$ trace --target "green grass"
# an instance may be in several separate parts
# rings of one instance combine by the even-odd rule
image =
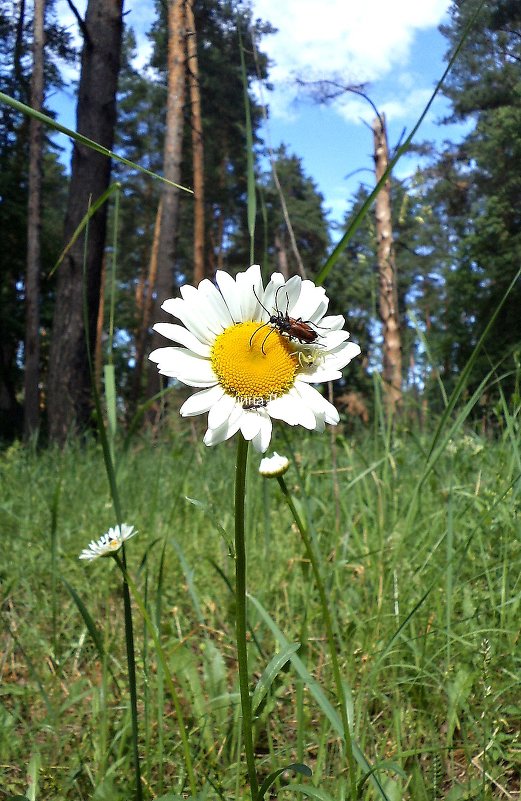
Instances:
[[[285,478],[318,546],[331,605],[337,620],[336,640],[356,743],[371,764],[383,763],[378,775],[389,800],[518,798],[520,772],[519,630],[521,589],[519,426],[505,406],[502,426],[489,436],[457,432],[426,474],[432,435],[402,429],[392,438],[371,430],[336,436],[337,474],[333,475],[329,437],[289,431],[300,474],[293,467]],[[91,442],[36,453],[15,444],[0,456],[2,563],[0,570],[1,605],[0,793],[54,800],[131,799],[133,782],[130,721],[120,576],[112,560],[80,563],[78,552],[116,522],[99,446]],[[137,438],[117,470],[124,518],[141,532],[127,546],[128,565],[154,621],[159,621],[163,646],[182,701],[201,798],[247,799],[246,772],[241,758],[238,682],[234,640],[234,599],[227,582],[232,580],[234,444],[230,443],[208,450],[200,442],[200,432],[175,421],[156,438]],[[251,453],[247,487],[247,537],[251,671],[253,689],[264,672],[255,725],[255,743],[260,781],[280,766],[301,760],[313,770],[313,778],[284,774],[274,786],[272,798],[304,798],[294,785],[327,799],[347,800],[349,783],[335,716],[336,698],[319,602],[303,547],[277,484],[257,476],[258,455]],[[150,634],[136,606],[134,610],[141,742],[140,747],[145,799],[186,792],[187,781],[172,701]],[[96,645],[65,580],[76,593],[100,631]],[[362,798],[377,798],[370,778],[361,785]],[[279,452],[290,453],[282,436],[273,445]],[[265,672],[276,651],[281,657]]]

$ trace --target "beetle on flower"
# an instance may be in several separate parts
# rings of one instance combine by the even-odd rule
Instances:
[[[231,437],[240,430],[246,440],[251,440],[258,451],[265,452],[270,444],[273,418],[314,430],[323,431],[326,423],[336,425],[340,419],[337,410],[312,385],[341,378],[341,369],[360,353],[359,345],[347,341],[350,335],[343,328],[345,320],[341,315],[325,316],[329,301],[323,288],[296,275],[285,282],[281,273],[274,273],[264,289],[259,265],[254,265],[234,278],[222,270],[217,272],[215,283],[205,278],[197,288],[187,285],[181,287],[181,298],[166,300],[161,307],[184,324],[157,323],[153,329],[179,345],[156,349],[148,358],[157,363],[160,373],[199,390],[184,403],[180,410],[181,416],[194,416],[208,412],[208,429],[204,437],[205,445],[214,445]],[[275,298],[281,290],[286,300],[286,315],[313,325],[317,333],[316,342],[302,344],[275,327],[268,338],[253,336],[261,324],[270,324],[271,310],[276,308]],[[320,355],[313,359],[315,349]]]

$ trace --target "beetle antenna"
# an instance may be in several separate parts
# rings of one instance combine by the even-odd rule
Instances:
[[[258,296],[256,292],[254,287],[252,287],[254,295],[256,299],[261,306],[266,312],[271,318],[271,314],[269,311],[264,305]]]
[[[264,349],[265,344],[270,335],[276,330],[275,328],[271,328],[269,332],[264,339],[262,344],[261,346],[261,350],[264,356],[266,353]]]
[[[250,338],[249,342],[249,346],[251,350],[253,340],[256,335],[261,329],[269,324],[270,323],[266,322],[262,324],[253,332],[253,333]]]

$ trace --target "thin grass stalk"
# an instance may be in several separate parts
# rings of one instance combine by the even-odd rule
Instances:
[[[77,132],[62,125],[55,120],[44,114],[0,91],[0,101],[20,112],[39,121],[48,127],[61,133],[73,140],[109,158],[117,161],[131,168],[162,182],[187,192],[193,195],[193,190],[175,183],[157,173],[147,169],[140,165],[127,159]]]
[[[186,769],[192,795],[196,795],[197,789],[194,770],[190,751],[187,731],[177,690],[174,683],[157,630],[147,610],[143,599],[117,552],[114,557],[132,593],[135,602],[143,618],[147,625],[154,643],[167,685],[171,695],[178,723]]]
[[[96,387],[94,368],[89,338],[88,311],[86,292],[86,260],[88,245],[88,221],[85,231],[85,239],[83,259],[83,311],[87,356],[99,433],[113,502],[118,525],[122,526],[122,512],[117,483],[111,443],[108,439],[103,419],[100,397]],[[130,596],[128,585],[126,581],[126,564],[125,547],[123,543],[122,550],[122,557],[117,561],[125,567],[123,586],[125,631],[126,648],[131,708],[132,734],[132,750],[134,766],[136,793],[136,801],[143,801],[138,742],[139,737],[138,724],[134,642]]]
[[[311,565],[320,599],[322,614],[326,631],[336,690],[339,703],[344,737],[345,750],[348,764],[352,801],[357,798],[356,766],[353,751],[353,746],[347,711],[346,699],[336,648],[332,617],[329,608],[326,591],[319,564],[319,560],[308,532],[296,508],[283,476],[277,476],[279,485],[297,526],[305,548],[307,557]]]
[[[236,638],[242,718],[242,729],[250,787],[252,801],[256,801],[259,789],[254,756],[252,710],[249,683],[247,644],[246,585],[245,511],[245,492],[247,465],[248,443],[241,434],[238,438],[237,458],[235,476],[235,573],[236,581],[235,590],[236,612]]]
[[[451,479],[449,493],[447,508],[447,525],[446,548],[446,565],[445,588],[446,602],[445,617],[446,639],[446,671],[448,676],[451,668],[452,613],[453,595],[453,558],[454,536],[453,509],[453,496],[452,477]],[[454,472],[452,463],[450,472],[451,478]]]
[[[57,610],[58,606],[57,595],[58,561],[58,512],[62,481],[61,476],[54,491],[50,507],[51,519],[50,535],[51,541],[51,604],[52,626],[52,643],[53,657],[56,663],[59,663],[59,656],[57,650],[58,646],[57,627]]]

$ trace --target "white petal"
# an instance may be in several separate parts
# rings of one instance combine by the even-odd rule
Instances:
[[[280,397],[270,401],[268,401],[266,409],[271,417],[281,420],[292,426],[298,424],[298,421],[296,417],[293,402],[289,393]]]
[[[166,301],[162,304],[162,308],[169,313],[179,318],[188,330],[189,330],[202,342],[208,344],[212,344],[215,338],[215,334],[209,329],[200,310],[196,295],[193,299],[188,302],[180,298],[170,299]]]
[[[246,440],[250,441],[259,434],[261,427],[261,415],[253,410],[248,410],[242,415],[240,428],[243,435]]]
[[[216,429],[228,421],[237,403],[236,399],[229,395],[223,393],[223,395],[217,403],[209,410],[208,423],[208,428],[212,429]]]
[[[322,414],[315,413],[316,423],[316,427],[315,429],[318,433],[322,433],[325,429],[325,416]]]
[[[258,305],[258,298],[262,297],[263,291],[260,265],[253,265],[243,273],[239,273],[236,278],[241,307],[241,321],[245,321],[257,319],[255,315]]]
[[[344,342],[349,338],[349,333],[344,330],[335,330],[333,331],[321,331],[321,342],[325,347],[328,352],[336,348]]]
[[[361,353],[361,349],[358,344],[351,342],[347,342],[331,355],[331,358],[334,358],[334,365],[339,369],[345,367],[350,361]]]
[[[304,280],[301,286],[301,290],[298,302],[291,307],[291,316],[307,321],[317,322],[321,318],[327,309],[328,301],[325,295],[325,291],[323,287],[316,287],[312,281]]]
[[[157,362],[159,371],[172,377],[178,377],[182,380],[182,376],[191,377],[198,380],[211,380],[209,379],[217,380],[209,360],[185,348],[170,347],[166,347],[155,350],[148,356],[151,360]]]
[[[259,452],[264,453],[268,448],[270,444],[272,432],[272,422],[265,410],[262,410],[258,413],[261,418],[261,424],[259,432],[252,440],[253,447]]]
[[[308,318],[310,322],[314,323],[318,330],[323,332],[322,320],[328,308],[329,300],[326,296],[318,304],[314,312]]]
[[[268,311],[270,315],[276,312],[275,297],[278,289],[284,285],[284,278],[281,273],[273,273],[269,282],[264,292],[264,296],[261,301]],[[268,314],[261,309],[259,319],[268,320]],[[280,295],[282,291],[278,293]]]
[[[198,356],[187,349],[170,347],[158,349],[149,356],[158,363],[158,369],[161,374],[178,380],[189,386],[200,387],[211,387],[219,382],[213,371],[210,361]]]
[[[241,310],[240,297],[237,288],[236,281],[227,273],[223,271],[216,271],[216,280],[223,297],[225,304],[229,310],[231,317],[236,323],[241,321]]]
[[[339,415],[337,409],[328,401],[314,388],[305,383],[302,383],[297,380],[295,387],[300,394],[303,402],[319,416],[324,416],[325,422],[336,425],[339,421]]]
[[[303,282],[300,276],[296,275],[291,277],[275,295],[275,301],[277,309],[285,315],[287,314],[292,317],[296,317],[300,315],[293,313],[298,304],[301,294]]]
[[[343,328],[345,322],[345,318],[341,315],[334,316],[330,316],[322,318],[320,325],[331,330],[337,330]]]
[[[295,386],[293,386],[286,395],[269,402],[267,406],[270,415],[274,418],[283,420],[291,425],[301,425],[310,430],[315,429],[315,417],[313,411],[303,401]]]
[[[187,348],[201,356],[208,358],[210,355],[211,349],[209,345],[200,341],[197,337],[186,328],[182,326],[170,323],[157,323],[153,326],[153,330],[159,333],[163,336],[181,344],[186,346]]]
[[[221,293],[215,284],[208,279],[203,279],[199,285],[198,291],[204,294],[212,313],[212,326],[219,325],[221,330],[232,325],[236,322],[226,304]]]
[[[185,401],[180,410],[181,416],[194,416],[205,413],[211,409],[214,404],[218,402],[224,393],[224,390],[218,385],[208,388],[194,394]]]
[[[309,384],[320,383],[324,383],[330,381],[334,381],[342,378],[342,373],[338,370],[332,368],[326,365],[323,365],[309,371],[308,370],[299,372],[298,377],[299,380]]]
[[[186,284],[181,288],[181,292],[186,302],[190,304],[190,309],[196,312],[198,318],[203,321],[207,328],[214,336],[214,338],[232,323],[229,312],[226,308],[216,287],[207,278],[200,282],[198,290]]]
[[[239,429],[243,411],[241,407],[237,404],[230,418],[226,421],[217,429],[208,429],[205,434],[203,441],[207,446],[218,444],[233,436]]]

